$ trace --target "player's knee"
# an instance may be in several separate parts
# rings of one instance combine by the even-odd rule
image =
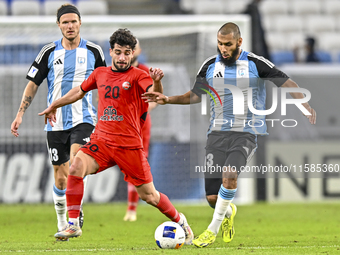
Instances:
[[[217,195],[207,195],[206,198],[209,204],[212,208],[215,208],[215,206],[217,199]]]
[[[237,187],[237,177],[235,178],[223,178],[223,187],[227,189],[236,189]]]
[[[69,170],[69,174],[71,175],[78,176],[82,176],[82,172],[83,164],[82,160],[76,157],[73,162]]]
[[[156,196],[153,194],[141,194],[140,197],[142,200],[151,205],[156,206],[158,203]]]

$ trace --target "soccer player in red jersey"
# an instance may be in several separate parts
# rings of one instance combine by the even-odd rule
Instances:
[[[125,176],[125,181],[132,183],[136,188],[140,198],[158,209],[171,220],[181,225],[186,235],[185,244],[191,244],[193,239],[193,233],[184,215],[175,209],[168,197],[155,189],[150,168],[143,149],[141,133],[142,125],[147,115],[148,104],[143,101],[141,95],[147,91],[162,92],[163,88],[161,80],[164,75],[162,70],[150,68],[150,75],[139,69],[131,66],[131,61],[136,43],[136,39],[128,29],[117,29],[110,38],[110,54],[112,58],[112,67],[99,67],[78,87],[74,88],[61,98],[55,101],[39,115],[45,115],[45,122],[49,121],[52,126],[56,119],[56,112],[57,108],[77,101],[85,96],[88,91],[98,89],[99,98],[98,109],[98,122],[91,137],[91,141],[87,143],[78,151],[69,171],[66,194],[69,223],[63,230],[55,234],[56,238],[62,239],[81,236],[83,232],[79,226],[79,215],[81,203],[83,196],[83,177],[103,171],[111,166],[118,165]]]
[[[139,198],[138,192],[133,184],[128,182],[127,184],[128,202],[127,210],[125,215],[123,219],[125,221],[137,221],[137,209]],[[149,113],[147,116],[142,127],[142,132],[143,146],[147,159],[148,157],[151,132],[151,118]],[[145,65],[139,62],[138,58],[142,50],[139,42],[137,38],[137,43],[135,47],[133,56],[131,66],[136,67],[145,71],[149,74],[149,68]],[[158,103],[152,102],[149,103],[148,113],[156,107]]]

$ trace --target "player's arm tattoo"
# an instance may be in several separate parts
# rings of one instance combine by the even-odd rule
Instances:
[[[25,112],[30,105],[33,99],[32,96],[25,96],[25,98],[22,103],[24,104],[22,105],[24,106],[20,107],[19,112]]]

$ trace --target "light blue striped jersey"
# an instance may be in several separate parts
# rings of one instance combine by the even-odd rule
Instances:
[[[288,78],[288,76],[276,68],[273,63],[266,59],[249,52],[242,50],[241,54],[234,64],[227,66],[220,61],[221,55],[216,55],[209,58],[204,62],[199,71],[192,92],[201,97],[202,94],[208,94],[210,101],[210,125],[208,130],[208,134],[213,131],[225,131],[246,132],[257,135],[267,135],[267,129],[265,116],[253,114],[248,107],[248,96],[252,98],[253,107],[258,110],[266,110],[266,96],[265,79],[273,81],[277,86],[281,86]],[[234,100],[241,103],[241,114],[234,112],[238,109],[233,109]]]
[[[81,39],[79,46],[75,49],[71,50],[66,50],[62,47],[62,39],[48,44],[43,47],[28,71],[27,78],[39,86],[46,77],[47,79],[48,90],[47,101],[48,106],[54,101],[65,95],[68,91],[75,87],[80,86],[83,81],[89,76],[96,67],[102,66],[106,66],[104,55],[100,46],[88,41]],[[87,123],[95,125],[97,120],[97,113],[92,103],[92,92],[88,92],[84,98],[72,104],[64,106],[58,109],[56,117],[57,121],[53,127],[48,123],[45,127],[45,131],[54,131],[67,130],[81,123]]]

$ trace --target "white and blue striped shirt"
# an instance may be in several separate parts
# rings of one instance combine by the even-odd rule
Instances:
[[[40,52],[33,63],[26,77],[39,86],[46,77],[47,79],[48,90],[47,101],[48,106],[54,101],[65,95],[71,89],[80,85],[92,72],[97,66],[106,66],[104,55],[100,46],[88,41],[81,39],[79,46],[75,49],[71,50],[65,50],[62,45],[61,39],[52,43],[45,45]],[[97,115],[96,110],[92,104],[92,93],[88,92],[83,99],[69,105],[64,106],[58,109],[56,117],[57,121],[53,127],[48,123],[45,127],[45,131],[54,131],[67,130],[81,123],[87,123],[95,125],[97,120]]]
[[[216,55],[209,58],[204,62],[199,71],[192,92],[200,96],[207,93],[213,97],[210,96],[210,125],[208,130],[208,134],[214,131],[223,131],[246,132],[257,135],[258,134],[263,135],[267,134],[267,130],[265,116],[253,114],[248,107],[248,95],[250,87],[253,95],[251,95],[254,109],[261,110],[265,110],[266,94],[264,79],[268,79],[274,82],[277,86],[281,86],[289,77],[279,70],[268,60],[251,53],[242,50],[241,54],[234,64],[227,66],[220,61],[220,56]],[[234,114],[233,103],[236,97],[231,91],[236,86],[235,90],[240,92],[238,99],[243,101],[243,107],[244,111],[240,114]],[[230,86],[230,89],[225,87]]]

